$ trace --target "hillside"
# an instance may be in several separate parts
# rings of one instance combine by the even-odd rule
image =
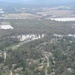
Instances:
[[[7,30],[4,30],[0,29],[0,37],[3,35],[9,35],[9,36],[14,35],[18,35],[22,34],[20,35],[25,34],[32,34],[30,33],[35,34],[40,34],[38,33],[42,34],[40,33],[45,34],[43,33],[47,34],[46,33],[53,34],[57,33],[55,34],[75,34],[75,28],[74,30],[75,25],[74,27],[75,23],[75,22],[60,22],[48,20],[44,20],[44,19],[39,20],[35,19],[34,21],[34,19],[26,20],[22,19],[20,20],[16,20],[10,19],[12,20],[0,20],[0,24],[2,22],[9,22],[10,24],[13,28],[11,31],[11,29]]]
[[[60,22],[48,20],[42,19],[38,20],[38,19],[33,20],[35,19],[9,19],[11,20],[7,19],[8,20],[1,19],[0,21],[0,25],[3,25],[5,27],[9,25],[13,27],[13,29],[7,28],[9,29],[0,29],[0,75],[25,75],[47,75],[51,74],[62,75],[71,75],[75,74],[75,66],[74,68],[75,62],[75,46],[74,48],[75,42],[75,22]]]

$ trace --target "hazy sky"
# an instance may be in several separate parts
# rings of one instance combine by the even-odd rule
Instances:
[[[75,0],[0,0],[0,1],[4,1],[13,2],[22,2],[31,3],[35,3],[39,2],[40,3],[41,2],[46,3],[53,2],[51,3],[55,2],[53,3],[58,2],[70,2],[75,1]]]
[[[75,0],[0,0],[0,1],[9,2],[11,2],[22,3],[27,4],[70,4],[70,5],[75,3]]]

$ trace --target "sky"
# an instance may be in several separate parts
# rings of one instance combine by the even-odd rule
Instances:
[[[32,3],[38,3],[36,2],[41,3],[48,3],[53,2],[51,3],[59,2],[63,3],[62,2],[64,3],[67,2],[71,2],[75,1],[75,0],[0,0],[0,1],[13,2],[19,2]]]
[[[70,4],[71,5],[75,3],[75,0],[0,0],[1,1],[14,3],[19,3],[28,4],[32,4],[33,6],[33,4],[37,5],[41,5],[54,4],[59,4],[57,5],[61,4],[59,5],[64,4],[62,5],[66,4]]]

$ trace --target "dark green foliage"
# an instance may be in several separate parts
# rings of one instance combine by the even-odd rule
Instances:
[[[62,34],[70,34],[68,33],[74,34],[75,33],[75,29],[73,27],[72,29],[72,24],[74,24],[75,22],[69,22],[71,23],[67,22],[68,23],[64,22],[59,22],[48,20],[43,19],[39,20],[35,19],[36,20],[32,19],[12,19],[8,20],[10,19],[4,20],[6,19],[1,19],[0,22],[6,21],[4,22],[10,22],[10,23],[14,29],[15,30],[0,30],[0,37],[3,36],[17,35],[24,34],[37,34],[41,33],[39,34],[44,33],[55,34],[53,33]]]
[[[1,64],[4,60],[4,58],[2,57],[0,57],[0,62]]]
[[[0,22],[5,21],[10,22],[10,24],[15,28],[12,30],[0,30],[0,50],[2,50],[2,51],[7,49],[7,54],[7,58],[6,61],[2,61],[4,60],[3,57],[0,57],[0,63],[3,63],[2,70],[4,71],[3,69],[5,66],[9,68],[10,71],[12,69],[13,71],[17,69],[18,68],[22,68],[20,67],[24,68],[18,73],[21,73],[21,75],[44,75],[45,73],[45,65],[47,61],[46,59],[45,61],[41,60],[41,59],[46,57],[44,57],[44,52],[48,52],[47,53],[51,52],[53,55],[54,59],[50,58],[52,57],[49,58],[50,65],[48,69],[48,71],[49,75],[52,71],[53,73],[53,68],[56,70],[54,70],[56,74],[57,75],[72,75],[75,71],[75,38],[71,37],[68,37],[66,36],[62,38],[54,37],[53,34],[55,33],[59,34],[63,34],[65,35],[71,33],[75,33],[75,29],[72,29],[71,25],[69,25],[73,23],[72,22],[68,23],[70,22],[65,23],[67,22],[59,22],[48,20],[41,19],[41,20],[24,20],[20,19],[22,20],[0,20]],[[38,40],[32,41],[28,43],[23,44],[23,45],[18,48],[14,50],[13,50],[10,46],[15,45],[21,42],[16,38],[14,39],[11,38],[11,34],[13,36],[14,34],[14,36],[25,34],[41,34],[43,33],[47,34],[45,38]],[[41,65],[39,64],[42,64],[42,61],[44,62],[43,65],[44,63],[44,68],[40,70],[38,69]],[[73,69],[73,72],[70,72],[66,69],[71,68]],[[12,65],[15,64],[17,65],[13,68]],[[53,61],[53,59],[56,62],[54,65]],[[52,43],[52,39],[55,39],[54,43],[53,41]],[[8,50],[7,48],[9,47],[10,47]],[[72,41],[72,43],[69,42]],[[64,40],[65,38],[65,42]]]

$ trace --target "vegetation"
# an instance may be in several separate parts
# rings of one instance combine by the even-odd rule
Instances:
[[[20,75],[47,75],[51,74],[60,75],[74,75],[75,73],[75,42],[75,38],[73,37],[67,36],[69,33],[74,34],[75,32],[74,28],[72,28],[71,24],[74,24],[74,22],[59,22],[48,20],[40,19],[42,20],[35,20],[31,19],[33,20],[0,20],[0,22],[4,21],[8,22],[12,25],[14,29],[10,30],[0,30],[0,75],[10,75],[8,74],[13,73],[13,75],[19,74]],[[22,34],[26,35],[24,34],[46,34],[46,36],[45,37],[41,39],[37,39],[37,40],[24,43],[18,39],[16,38],[18,37],[12,38],[12,36],[24,35]],[[60,37],[54,36],[55,32],[57,34],[66,35],[62,37]],[[22,45],[18,46],[21,42]]]
[[[3,20],[5,19],[1,19],[0,22],[0,23],[3,22],[9,22],[10,24],[14,29],[15,30],[1,30],[0,28],[0,37],[3,36],[15,35],[26,34],[40,34],[38,33],[42,34],[43,33],[52,34],[56,33],[57,34],[74,34],[75,33],[75,29],[73,28],[72,27],[73,24],[74,26],[75,22],[58,22],[49,20],[41,19],[40,20],[36,19],[35,20],[33,19],[25,19],[27,20],[23,19],[12,19],[8,20],[10,19]]]

